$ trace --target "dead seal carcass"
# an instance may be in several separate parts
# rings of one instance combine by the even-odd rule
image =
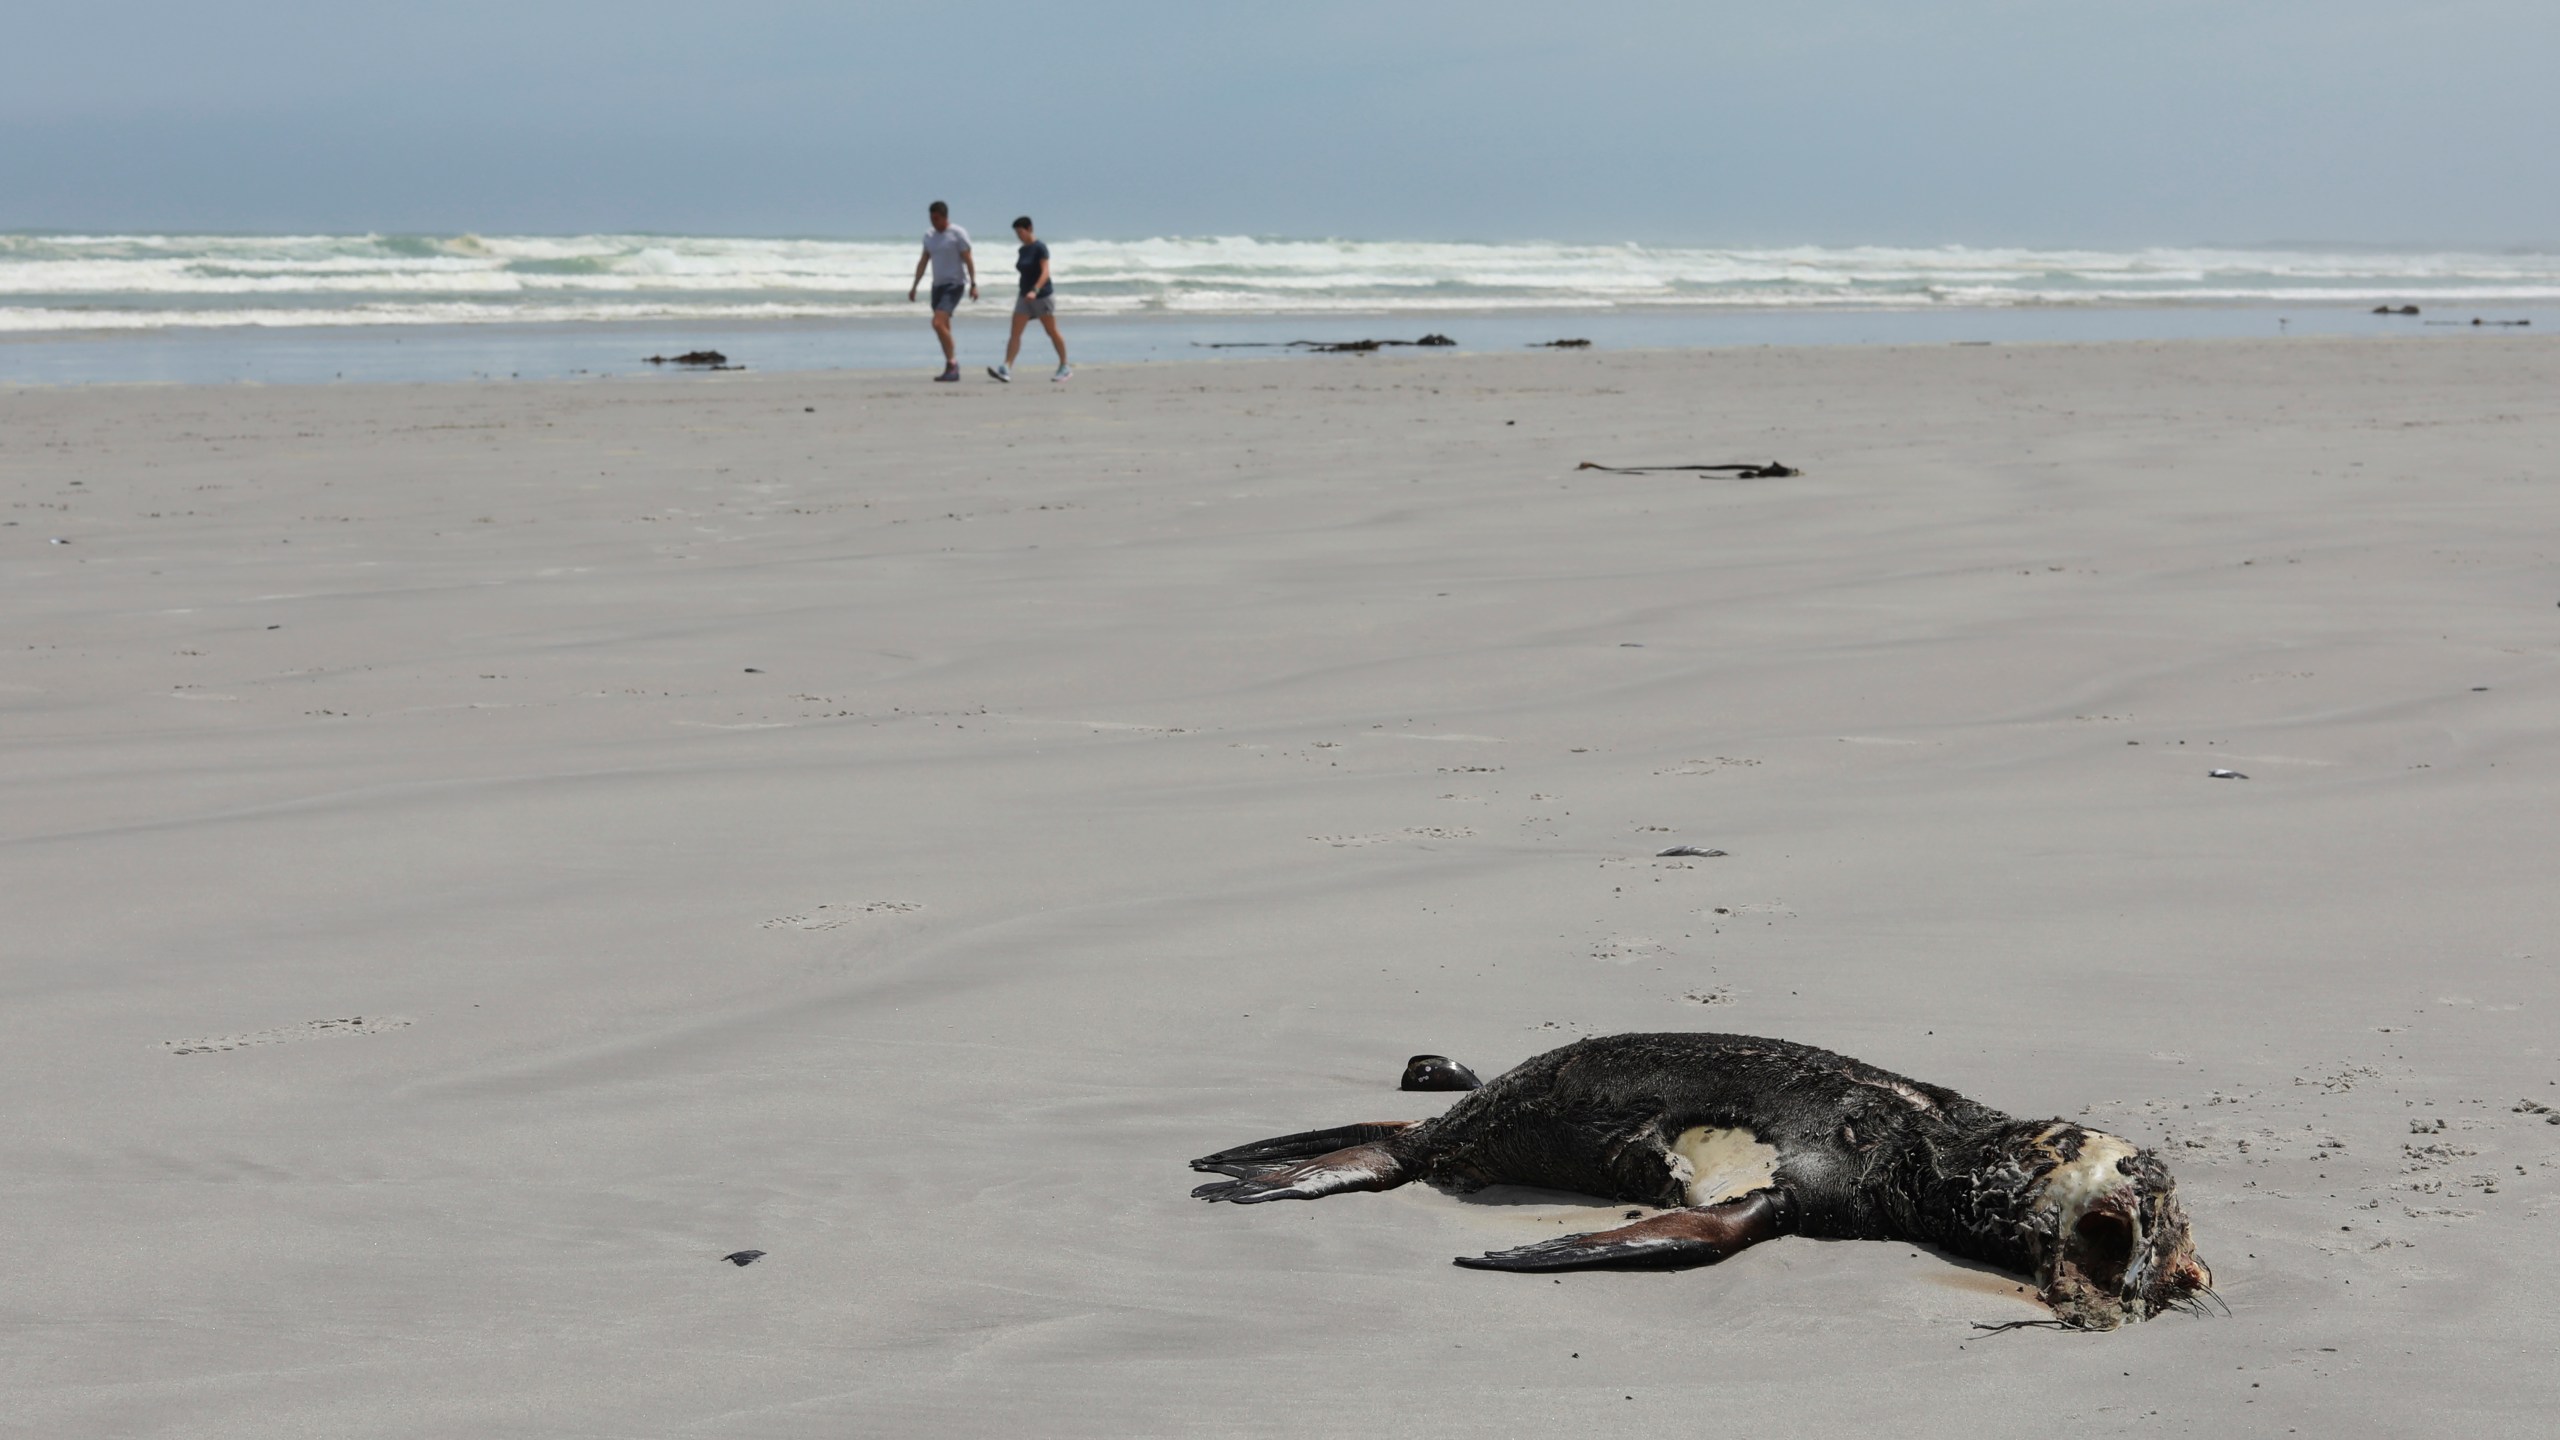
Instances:
[[[1197,1187],[1195,1197],[1242,1204],[1389,1189],[1420,1179],[1460,1189],[1515,1183],[1668,1208],[1625,1226],[1457,1260],[1462,1267],[1522,1271],[1709,1264],[1782,1234],[1929,1243],[2029,1278],[2060,1324],[2098,1331],[2198,1303],[2211,1289],[2168,1169],[2152,1151],[2064,1120],[2023,1121],[1955,1094],[1813,1046],[1748,1036],[1675,1032],[1593,1037],[1535,1057],[1470,1093],[1436,1119],[1356,1125],[1279,1137],[1193,1160],[1193,1169],[1234,1177]]]

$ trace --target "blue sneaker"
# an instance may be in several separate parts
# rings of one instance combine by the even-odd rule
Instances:
[[[1000,365],[987,367],[987,374],[993,379],[1001,383],[1010,383],[1009,366]]]

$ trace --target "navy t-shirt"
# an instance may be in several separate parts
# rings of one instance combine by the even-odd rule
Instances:
[[[1041,264],[1051,257],[1046,243],[1036,241],[1020,246],[1017,262],[1020,292],[1025,295],[1046,298],[1054,294],[1054,283],[1040,283]]]

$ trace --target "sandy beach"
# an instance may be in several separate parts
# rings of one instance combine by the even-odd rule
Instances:
[[[1064,387],[855,373],[411,386],[0,389],[0,956],[1,1433],[59,1437],[1978,1435],[2548,1435],[2554,1420],[2560,1113],[2560,340],[2496,337],[1378,357],[1084,368]],[[1402,1191],[1238,1210],[1191,1201],[1190,1156],[1299,1128],[1434,1113],[1449,1098],[1394,1089],[1407,1055],[1440,1051],[1489,1075],[1581,1034],[1684,1028],[1780,1036],[1832,1048],[2024,1115],[2080,1118],[2168,1154],[2230,1314],[2086,1335],[1973,1328],[2041,1314],[2005,1276],[1914,1246],[1777,1240],[1706,1271],[1529,1277],[1459,1270],[1450,1258],[1599,1226],[1623,1208],[1549,1193]],[[1598,474],[1575,465],[1775,460],[1792,479]]]

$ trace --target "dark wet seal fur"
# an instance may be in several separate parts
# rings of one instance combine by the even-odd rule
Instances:
[[[1411,1057],[1400,1080],[1399,1089],[1405,1091],[1472,1091],[1481,1087],[1482,1081],[1467,1067],[1441,1055],[1424,1054]]]
[[[1278,1137],[1193,1160],[1193,1169],[1233,1177],[1197,1187],[1198,1198],[1244,1204],[1385,1189],[1420,1180],[1463,1190],[1494,1184],[1536,1186],[1667,1208],[1632,1224],[1457,1261],[1471,1268],[1536,1271],[1635,1266],[1678,1268],[1714,1262],[1779,1234],[1927,1243],[2030,1279],[2062,1327],[2103,1331],[2177,1307],[2201,1313],[2212,1292],[2169,1172],[2157,1154],[2064,1120],[2023,1121],[1953,1093],[1816,1047],[1751,1036],[1679,1033],[1596,1036],[1535,1057],[1457,1101],[1438,1119],[1355,1125]],[[1680,1138],[1699,1130],[1736,1132],[1766,1160],[1765,1183],[1742,1193],[1692,1194],[1693,1170]]]
[[[733,1252],[720,1258],[742,1268],[765,1256],[767,1252],[751,1249]]]

